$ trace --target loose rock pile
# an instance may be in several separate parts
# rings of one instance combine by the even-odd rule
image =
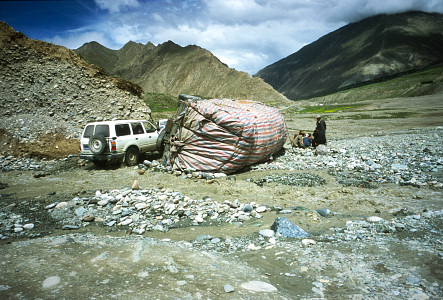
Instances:
[[[72,155],[68,155],[66,158],[57,160],[48,160],[35,158],[21,157],[8,156],[0,155],[0,172],[6,172],[15,170],[26,171],[36,171],[34,177],[40,176],[44,174],[48,175],[53,172],[57,172],[60,171],[60,165],[64,164],[67,160],[73,157]]]
[[[332,175],[336,176],[338,182],[345,186],[373,187],[386,183],[393,183],[401,185],[409,185],[418,187],[425,186],[437,188],[443,188],[441,177],[443,169],[442,146],[443,133],[442,128],[425,131],[416,131],[400,132],[389,136],[371,137],[363,137],[350,140],[344,140],[330,141],[327,155],[315,156],[313,149],[288,149],[284,155],[277,157],[274,161],[254,166],[253,170],[312,170],[325,169]],[[269,178],[275,182],[280,180]],[[268,178],[262,181],[267,182]]]
[[[53,133],[62,133],[71,138],[78,138],[82,129],[87,122],[115,119],[140,118],[145,119],[149,117],[149,108],[137,97],[117,88],[114,83],[105,79],[100,79],[91,76],[82,69],[66,62],[38,53],[34,50],[17,45],[0,49],[0,126],[16,138],[23,142],[36,141],[39,135]]]
[[[77,229],[93,221],[108,226],[127,226],[132,233],[142,234],[147,230],[167,231],[171,228],[184,226],[204,224],[218,224],[222,222],[229,222],[246,221],[252,218],[261,218],[261,214],[271,209],[255,203],[243,204],[236,200],[219,203],[208,197],[196,200],[177,192],[166,189],[162,190],[155,189],[141,190],[127,189],[103,192],[97,191],[94,197],[75,198],[67,202],[54,203],[46,207],[52,217],[65,225],[62,229]]]
[[[252,170],[258,171],[269,170],[287,170],[292,171],[327,170],[329,174],[335,177],[338,183],[344,186],[355,186],[365,188],[375,188],[382,184],[392,183],[400,185],[408,185],[419,187],[443,188],[442,176],[443,166],[443,148],[441,142],[443,135],[441,128],[434,129],[436,130],[403,132],[390,136],[357,138],[352,140],[343,140],[331,141],[326,155],[315,155],[315,150],[311,148],[305,149],[286,149],[285,153],[274,160],[252,166]],[[260,186],[271,183],[299,186],[317,186],[323,184],[326,180],[315,174],[293,172],[284,174],[274,174],[258,179],[248,179]],[[209,179],[222,178],[223,174],[202,173],[192,169],[172,172],[170,168],[161,166],[157,161],[146,161],[138,167],[143,170],[147,169],[168,172],[184,178],[198,178]],[[415,140],[418,135],[423,139],[422,143]]]

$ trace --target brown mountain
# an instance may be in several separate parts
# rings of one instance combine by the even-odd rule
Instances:
[[[443,63],[443,15],[435,13],[412,12],[398,14],[374,16],[355,23],[352,23],[326,35],[295,53],[259,71],[255,76],[261,78],[287,97],[292,100],[303,99],[324,95],[341,90],[376,81],[381,81]]]
[[[112,50],[105,47],[96,42],[87,43],[75,50],[80,55],[89,62],[100,66],[108,73],[128,80],[140,85],[145,92],[178,95],[182,93],[198,95],[205,97],[219,97],[256,100],[273,105],[279,105],[288,101],[288,99],[276,91],[269,85],[258,78],[254,78],[247,74],[230,68],[221,62],[210,52],[200,47],[193,45],[182,47],[170,41],[156,46],[149,42],[145,45],[133,42],[129,42],[118,50]]]

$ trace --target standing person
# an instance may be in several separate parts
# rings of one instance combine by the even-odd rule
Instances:
[[[313,134],[314,139],[313,140],[313,147],[316,147],[321,144],[326,145],[326,142],[325,131],[321,131],[317,129],[316,128]]]
[[[313,145],[315,147],[316,147],[321,144],[325,145],[327,144],[325,132],[326,132],[326,124],[324,120],[322,120],[320,115],[317,115],[316,118],[317,119],[316,126],[313,136],[314,136]]]
[[[316,118],[317,120],[316,125],[316,129],[320,131],[326,131],[326,124],[324,120],[322,120],[320,115],[317,115]]]

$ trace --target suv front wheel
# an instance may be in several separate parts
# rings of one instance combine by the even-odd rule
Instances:
[[[133,166],[137,164],[139,159],[139,152],[137,148],[135,147],[131,147],[127,149],[125,156],[125,162],[127,166]]]

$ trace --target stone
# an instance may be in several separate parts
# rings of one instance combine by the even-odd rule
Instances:
[[[250,243],[252,244],[249,244],[247,248],[249,249],[247,250],[260,250],[261,248],[260,246],[256,246],[254,243]]]
[[[268,238],[273,237],[275,233],[274,230],[268,229],[262,229],[264,230],[260,230],[259,233],[261,236],[268,237]]]
[[[210,235],[198,235],[195,241],[200,242],[208,240],[211,240],[213,237]]]
[[[295,224],[294,224],[284,217],[280,217],[276,219],[271,227],[271,229],[275,231],[276,235],[279,235],[285,237],[307,237],[310,235],[309,234],[305,232],[305,231]]]
[[[131,187],[132,190],[139,190],[140,188],[138,180],[134,180],[134,181]]]
[[[36,226],[32,223],[27,223],[29,224],[24,224],[23,227],[25,230],[30,230],[34,228]]]
[[[244,204],[243,211],[246,212],[250,212],[254,209],[253,208],[250,204],[246,204],[245,206]]]
[[[163,226],[159,224],[158,224],[154,226],[153,229],[153,230],[157,231],[161,231],[164,232],[165,230]]]
[[[316,243],[317,242],[311,239],[303,239],[302,242],[303,245],[306,246],[311,245],[315,245]]]
[[[136,228],[132,230],[132,233],[141,235],[142,234],[146,231],[144,228]]]
[[[393,164],[392,163],[391,168],[394,172],[398,172],[408,170],[408,166],[404,164],[400,164],[396,163],[397,164]]]
[[[120,223],[122,224],[120,225],[125,226],[131,224],[133,221],[131,218],[128,218],[126,219]]]
[[[93,215],[85,215],[82,219],[83,222],[93,222],[95,220],[95,216]]]
[[[141,210],[147,208],[148,206],[148,204],[146,203],[137,203],[136,202],[135,207],[137,210]]]
[[[73,225],[64,225],[62,228],[62,230],[75,230],[80,228],[79,226]]]
[[[224,286],[224,290],[226,293],[230,293],[235,291],[234,287],[230,286],[232,285],[227,284],[225,285]]]
[[[66,206],[67,204],[67,202],[62,202],[58,203],[55,207],[56,208],[61,208]]]
[[[259,213],[261,213],[267,211],[267,207],[265,206],[260,206],[256,208],[256,212]]]
[[[104,199],[99,201],[98,200],[97,205],[101,206],[105,206],[108,205],[109,201],[108,199]]]
[[[194,221],[198,223],[202,223],[204,220],[201,216],[197,215],[194,220]]]
[[[331,213],[332,212],[328,209],[318,209],[316,210],[319,215],[325,217],[330,215]]]
[[[242,283],[241,286],[244,289],[255,292],[267,292],[265,293],[272,292],[276,292],[278,291],[277,288],[270,284],[265,282],[259,281],[247,281],[249,282]]]
[[[45,209],[48,209],[46,210],[54,208],[58,203],[59,202],[55,202],[51,204],[50,204],[45,207]]]
[[[77,207],[79,208],[75,209],[75,212],[76,216],[81,217],[88,211],[83,207]]]
[[[367,221],[371,223],[379,223],[384,222],[384,219],[380,217],[376,216],[371,216],[367,218]]]
[[[51,289],[55,287],[60,283],[61,279],[59,276],[53,276],[46,278],[43,283],[42,286],[44,289]]]
[[[239,215],[238,218],[238,220],[242,221],[246,221],[250,220],[250,216],[246,215]]]
[[[324,145],[322,144],[317,146],[315,151],[317,155],[326,155],[328,150],[327,151],[327,147]]]

